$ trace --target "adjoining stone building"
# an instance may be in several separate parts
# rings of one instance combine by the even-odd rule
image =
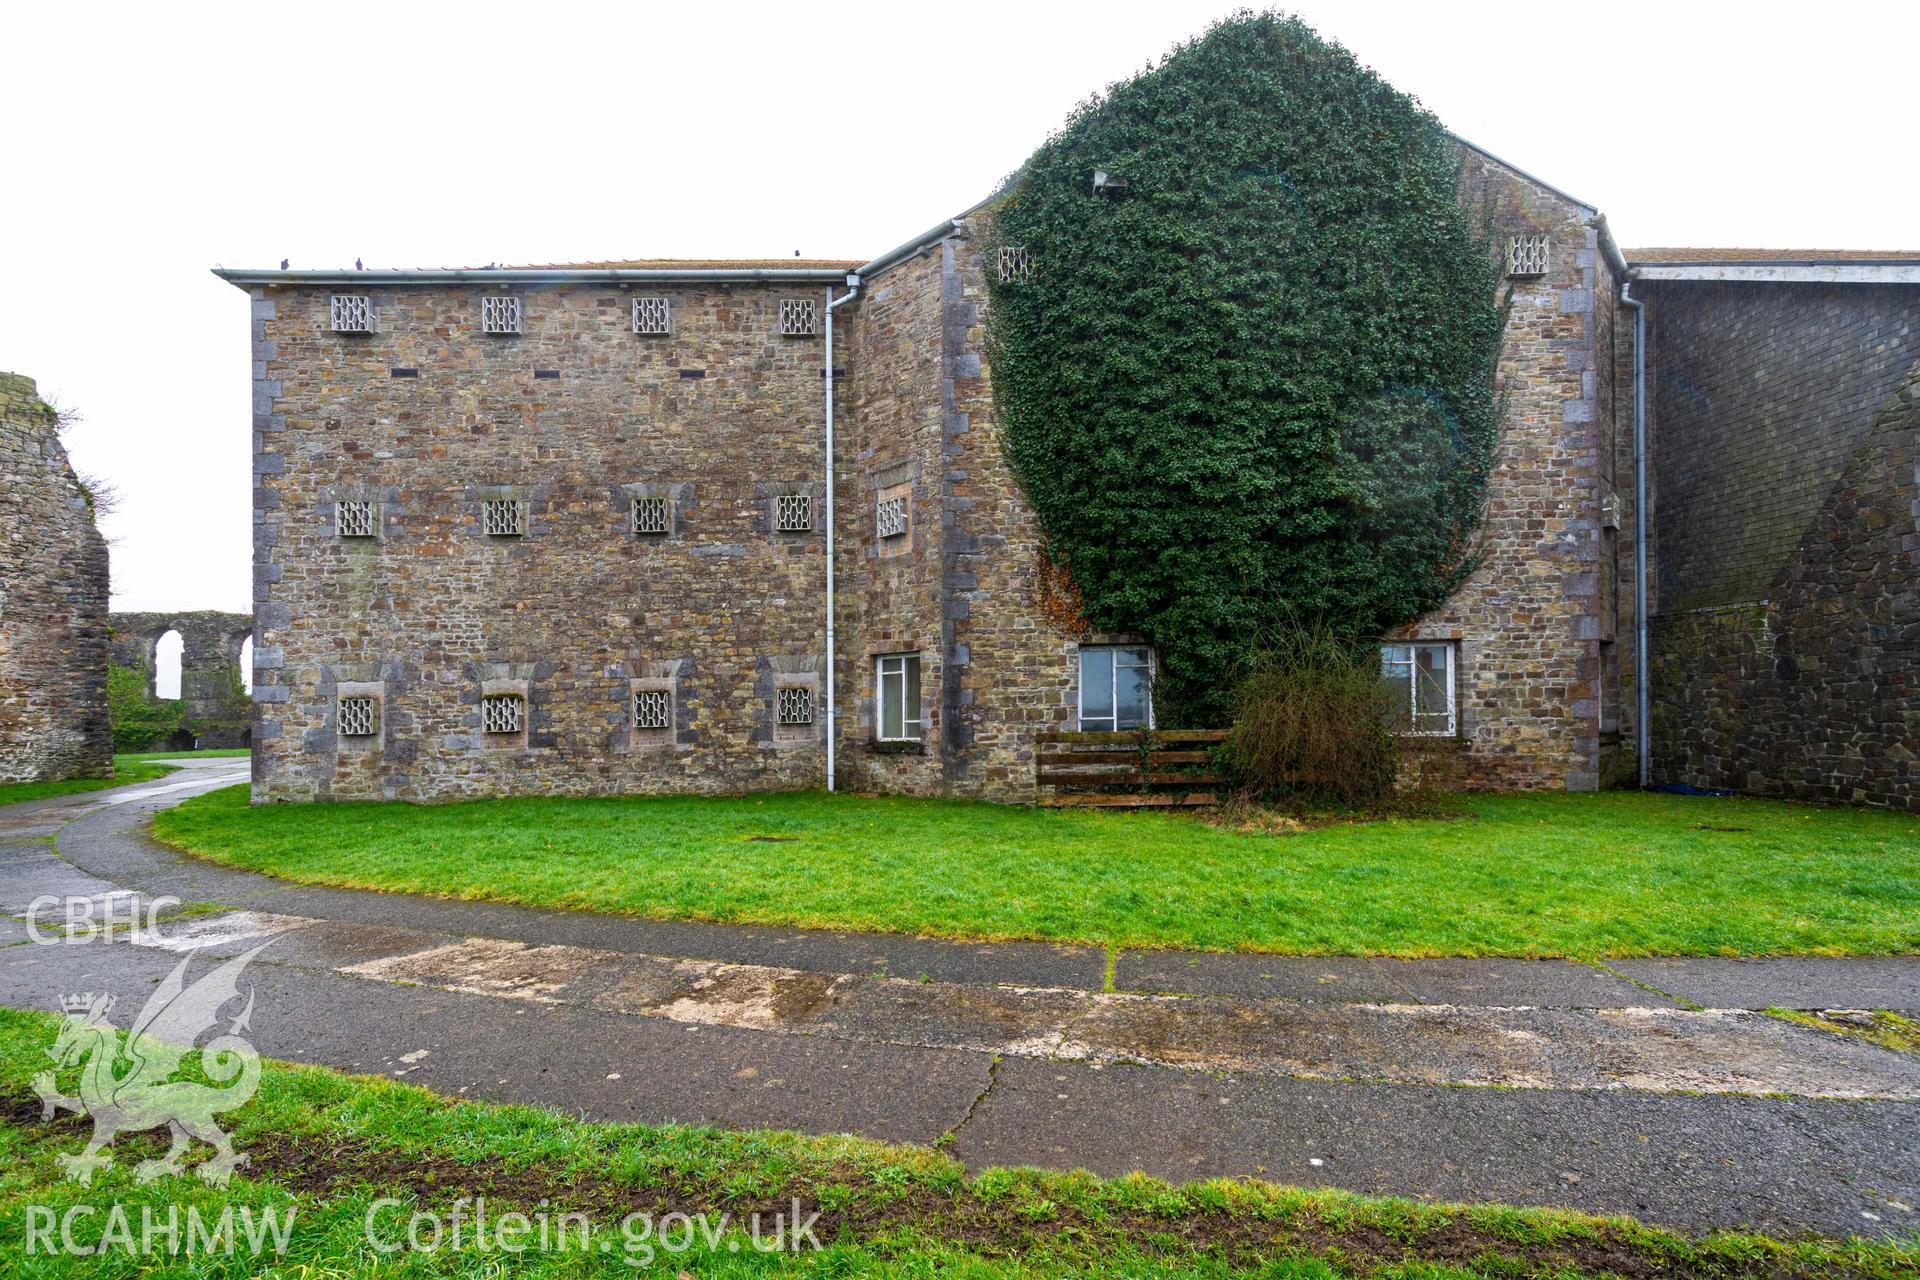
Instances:
[[[172,612],[118,612],[110,614],[112,665],[139,674],[148,703],[160,703],[156,686],[159,664],[156,651],[169,632],[180,636],[179,716],[166,729],[144,744],[127,743],[123,725],[122,747],[144,750],[241,748],[251,745],[251,704],[242,667],[243,652],[253,632],[251,615],[211,611]]]
[[[989,274],[1017,279],[1019,254],[991,250],[987,211],[973,210],[870,262],[630,262],[476,271],[219,271],[252,296],[255,484],[255,798],[260,801],[818,788],[1031,799],[1036,734],[1049,728],[1131,728],[1147,719],[1152,656],[1135,636],[1082,633],[1043,568],[1040,532],[997,444],[986,336]],[[1636,315],[1621,287],[1637,274],[1596,209],[1464,142],[1461,199],[1484,212],[1507,249],[1511,300],[1499,377],[1509,415],[1489,494],[1479,569],[1445,606],[1385,642],[1383,665],[1427,730],[1455,738],[1471,785],[1584,790],[1636,780],[1641,768],[1636,592]],[[1652,469],[1671,484],[1682,462]]]
[[[31,378],[0,372],[0,783],[112,777],[112,743],[106,692],[108,647],[108,552],[95,523],[92,498],[76,476],[59,439],[57,414],[40,399]]]

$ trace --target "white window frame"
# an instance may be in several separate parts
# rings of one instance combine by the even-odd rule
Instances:
[[[370,295],[330,295],[330,319],[332,332],[348,334],[371,334],[374,330],[374,313]]]
[[[1507,261],[1508,275],[1512,277],[1538,277],[1548,273],[1550,266],[1551,242],[1547,235],[1517,234],[1509,237]]]
[[[636,495],[631,498],[630,517],[630,530],[634,535],[642,537],[655,537],[671,535],[673,520],[671,499],[663,495]]]
[[[525,733],[527,716],[526,698],[520,693],[501,692],[497,693],[483,694],[481,701],[481,726],[483,734],[489,737],[513,737]],[[496,719],[493,708],[508,705],[513,707],[511,726],[497,727],[492,721]]]
[[[812,532],[812,495],[803,493],[788,493],[775,496],[775,531],[791,533]]]
[[[1381,669],[1383,680],[1390,665],[1406,668],[1408,685],[1407,728],[1402,731],[1411,736],[1436,737],[1452,737],[1458,734],[1458,643],[1450,640],[1415,640],[1383,643],[1381,647]],[[1415,651],[1421,649],[1436,650],[1445,656],[1446,724],[1444,728],[1418,728],[1418,669]],[[1390,656],[1395,649],[1405,651],[1404,659]]]
[[[1156,655],[1149,645],[1084,645],[1079,648],[1076,658],[1075,672],[1076,724],[1081,732],[1120,732],[1154,728],[1154,714],[1152,690],[1155,677]],[[1145,723],[1120,729],[1117,684],[1118,655],[1123,653],[1141,653],[1145,655],[1145,664],[1130,662],[1126,666],[1137,668],[1143,666],[1147,673],[1147,702]],[[1115,691],[1113,715],[1098,718],[1090,723],[1084,711],[1084,670],[1088,655],[1105,655],[1109,666],[1110,687]]]
[[[521,298],[514,295],[481,295],[481,315],[483,332],[490,335],[509,336],[522,334],[523,329],[523,317],[524,311]]]
[[[810,685],[794,684],[778,686],[775,691],[776,723],[783,728],[792,729],[811,728],[815,722],[814,691]]]
[[[371,539],[378,535],[378,510],[375,503],[368,499],[338,499],[335,504],[335,525],[336,535],[341,538]]]
[[[671,333],[671,301],[665,297],[635,297],[632,301],[632,325],[634,334],[647,335],[667,335]]]
[[[919,676],[921,667],[920,654],[916,652],[880,655],[875,658],[875,701],[874,724],[875,741],[884,742],[916,742],[921,740],[924,732],[924,686],[918,677],[913,683],[921,692],[921,705],[913,709],[919,713],[909,717],[906,702],[908,663]],[[898,736],[889,736],[885,731],[889,678],[896,682],[902,733]]]
[[[489,537],[524,537],[526,530],[526,512],[523,504],[518,499],[504,498],[488,498],[482,500],[482,532]],[[496,514],[511,513],[510,526],[505,528],[497,527],[501,522],[494,518]]]
[[[337,697],[336,720],[338,733],[342,736],[355,737],[374,737],[380,733],[380,700],[372,695],[355,694]]]

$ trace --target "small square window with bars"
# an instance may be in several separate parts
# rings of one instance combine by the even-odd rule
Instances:
[[[525,526],[523,505],[516,499],[488,499],[483,502],[483,530],[486,535],[492,537],[515,537],[524,535]]]
[[[783,299],[780,304],[780,331],[783,336],[798,337],[815,335],[818,327],[818,306],[814,299]]]
[[[661,496],[637,496],[632,499],[632,531],[637,535],[664,535],[670,533],[671,521],[670,500]]]
[[[1011,246],[1002,246],[998,251],[998,278],[1001,283],[1022,282],[1030,279],[1033,273],[1032,259],[1025,245]]]
[[[519,335],[522,331],[522,299],[514,296],[483,296],[481,300],[482,328],[484,333],[494,335]]]
[[[335,508],[337,536],[344,538],[370,538],[375,536],[375,509],[372,500],[356,499],[336,501]]]
[[[482,730],[489,735],[517,735],[523,727],[524,699],[516,694],[485,695],[481,701]]]
[[[350,696],[338,698],[337,709],[338,733],[343,736],[361,737],[374,735],[378,729],[378,701],[371,696]]]
[[[776,498],[776,532],[806,532],[811,530],[812,505],[810,495],[802,494],[782,494]]]
[[[671,315],[669,301],[666,297],[634,297],[632,304],[633,333],[648,335],[665,335],[670,333]]]
[[[634,728],[639,731],[659,732],[671,729],[671,694],[665,689],[636,690],[633,696]]]
[[[1538,276],[1546,274],[1549,268],[1549,237],[1542,235],[1516,235],[1509,238],[1507,269],[1509,275],[1515,277]]]
[[[332,295],[330,301],[331,327],[335,333],[370,334],[373,330],[373,314],[370,297],[362,295]]]
[[[808,686],[790,686],[777,689],[777,708],[778,724],[785,726],[806,726],[813,724],[813,690]]]
[[[907,505],[905,497],[892,497],[879,500],[877,506],[877,522],[878,536],[884,540],[906,534],[908,526]]]

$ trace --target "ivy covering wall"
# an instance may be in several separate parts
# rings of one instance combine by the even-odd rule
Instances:
[[[1161,654],[1158,708],[1163,724],[1224,720],[1235,663],[1267,628],[1314,619],[1354,638],[1377,635],[1441,603],[1467,573],[1500,421],[1493,377],[1503,330],[1496,256],[1456,197],[1457,158],[1443,126],[1411,100],[1295,19],[1242,13],[1085,105],[1031,157],[989,216],[995,247],[1024,248],[1033,269],[999,281],[990,249],[994,393],[1006,451],[1094,629],[1142,634]],[[1096,170],[1111,176],[1107,192],[1094,191]]]

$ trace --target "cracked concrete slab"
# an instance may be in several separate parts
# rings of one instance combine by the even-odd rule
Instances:
[[[1418,999],[1369,959],[1358,957],[1315,957],[1130,950],[1121,952],[1116,960],[1114,984],[1119,991],[1225,996],[1256,999],[1275,998],[1305,1001],[1388,1003]]]
[[[1673,1004],[1612,973],[1570,961],[1547,959],[1436,958],[1432,959],[1379,959],[1373,963],[1422,1003],[1472,1005],[1599,1008]]]
[[[1892,957],[1784,957],[1762,958],[1706,957],[1621,959],[1607,962],[1608,966],[1642,983],[1697,1005],[1728,1008],[1876,1008],[1920,1012],[1920,956]]]
[[[228,955],[280,934],[291,939],[272,962],[323,966],[353,977],[533,1003],[596,1008],[611,1013],[766,1032],[1031,1057],[1125,1061],[1190,1069],[1416,1084],[1569,1090],[1621,1089],[1920,1099],[1920,1060],[1750,1012],[1733,1010],[1508,1008],[1449,1005],[1328,1003],[1092,993],[1070,989],[982,987],[628,954],[567,945],[533,946],[511,939],[445,937],[360,926],[345,937],[329,932],[330,922],[254,912],[186,921],[163,940],[134,938],[135,944]]]

